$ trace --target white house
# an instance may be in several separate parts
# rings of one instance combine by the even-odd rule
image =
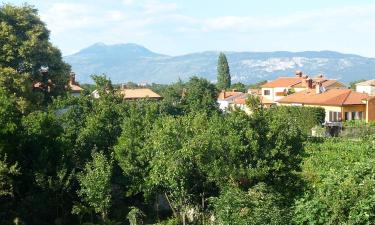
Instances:
[[[375,96],[375,79],[371,79],[373,80],[370,80],[362,82],[356,84],[356,91],[362,93],[366,93],[371,96]]]

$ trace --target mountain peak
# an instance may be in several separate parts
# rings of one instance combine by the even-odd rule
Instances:
[[[125,57],[129,56],[134,57],[144,57],[159,56],[163,56],[163,55],[156,53],[153,52],[141,45],[140,45],[133,43],[128,43],[122,44],[124,43],[108,45],[102,42],[98,42],[96,43],[91,45],[83,49],[74,55],[100,55],[98,54],[106,55],[110,54],[116,57]]]

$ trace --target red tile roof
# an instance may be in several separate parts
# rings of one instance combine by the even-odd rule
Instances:
[[[218,97],[218,100],[224,100],[230,97],[238,96],[239,95],[243,94],[245,93],[234,91],[224,91],[220,92],[220,93]]]
[[[317,94],[315,90],[307,90],[290,95],[278,100],[279,103],[298,103],[302,104],[321,105],[337,106],[352,105],[359,105],[364,104],[362,100],[367,98],[369,94],[360,93],[347,89],[332,89],[325,92]]]
[[[268,88],[285,87],[290,87],[297,84],[301,83],[303,78],[299,77],[281,77],[275,80],[271,81],[270,81],[263,85],[262,84],[262,88]]]
[[[304,88],[307,86],[303,84],[303,79],[308,79],[308,77],[281,77],[277,79],[269,82],[268,82],[261,87],[264,88],[274,88],[281,87],[279,88],[286,87]],[[312,78],[314,84],[318,82],[320,82],[321,83],[323,87],[328,87],[336,83],[340,83],[340,86],[344,87],[346,86],[342,84],[337,81],[338,80],[327,79],[323,77],[320,77],[316,78]]]

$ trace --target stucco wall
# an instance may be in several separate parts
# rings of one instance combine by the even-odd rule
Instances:
[[[374,99],[368,101],[367,104],[367,115],[366,120],[367,122],[371,122],[375,121],[375,98],[372,98]]]

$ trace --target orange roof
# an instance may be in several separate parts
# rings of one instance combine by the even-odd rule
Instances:
[[[274,88],[281,87],[279,88],[285,87],[289,87],[302,88],[307,87],[301,82],[305,79],[308,79],[308,77],[281,77],[277,79],[269,82],[268,82],[261,87],[266,88]],[[346,86],[342,84],[337,81],[338,80],[327,79],[323,77],[317,77],[319,78],[314,78],[312,79],[314,83],[320,82],[321,83],[323,87],[328,87],[338,82],[341,86],[345,87]]]
[[[260,87],[264,88],[268,88],[285,87],[290,87],[299,83],[301,83],[303,78],[301,77],[281,77],[275,80],[271,81],[270,81]]]
[[[124,99],[137,99],[150,98],[161,99],[162,97],[151,90],[147,88],[140,88],[136,89],[123,89],[119,92],[123,95],[124,95]]]
[[[367,98],[368,94],[359,93],[348,89],[332,89],[325,92],[317,94],[315,90],[307,90],[290,95],[283,98],[278,101],[280,103],[297,103],[301,104],[322,105],[338,106],[349,105],[357,105],[364,104],[362,100]]]
[[[221,91],[218,97],[218,100],[225,100],[227,98],[237,96],[243,94],[242,92],[232,91]]]
[[[261,89],[248,89],[248,93],[251,94],[261,95],[262,93]]]

